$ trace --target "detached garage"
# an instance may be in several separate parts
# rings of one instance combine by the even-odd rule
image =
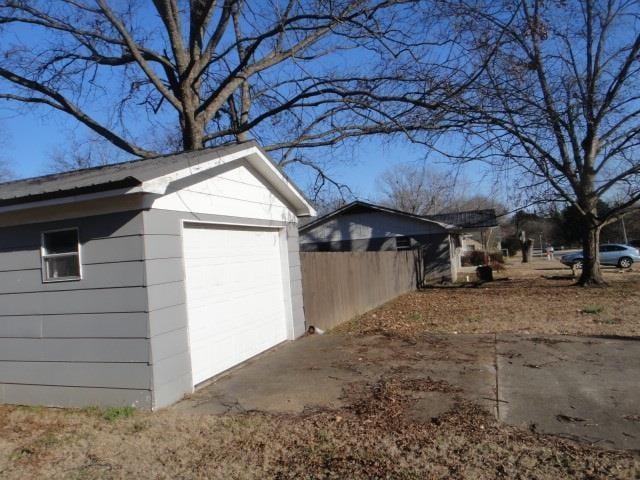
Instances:
[[[255,142],[247,143],[0,184],[0,403],[66,406],[103,405],[132,405],[142,408],[157,408],[171,404],[204,381],[284,341],[298,337],[305,332],[297,233],[297,218],[316,214],[298,190],[281,174]]]

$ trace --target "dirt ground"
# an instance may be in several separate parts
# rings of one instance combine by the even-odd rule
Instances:
[[[414,375],[409,368],[388,368],[377,381],[351,383],[344,388],[339,405],[329,408],[307,408],[298,413],[232,412],[221,414],[196,414],[170,409],[152,413],[121,409],[98,409],[70,410],[30,407],[0,406],[0,479],[46,478],[387,478],[412,479],[445,478],[491,479],[502,478],[563,479],[640,478],[639,452],[604,449],[536,432],[536,428],[517,428],[497,422],[492,414],[466,397],[456,386],[434,377]],[[565,333],[616,335],[638,335],[640,331],[640,273],[606,273],[611,285],[608,289],[585,290],[570,286],[571,280],[554,278],[568,273],[538,262],[527,268],[515,264],[499,275],[511,279],[477,287],[442,288],[409,294],[330,333],[363,341],[373,336],[412,346],[416,337],[428,333],[511,331],[536,334]],[[415,415],[418,403],[437,395],[447,395],[441,412],[425,416]]]
[[[461,277],[463,281],[468,274],[471,281],[450,286],[435,287],[405,295],[337,328],[338,332],[365,334],[381,333],[409,338],[424,332],[437,333],[485,333],[502,332],[551,334],[640,336],[640,265],[626,271],[604,266],[607,288],[577,288],[570,269],[559,262],[535,258],[532,263],[523,264],[517,260],[508,261],[504,270],[495,274],[496,281],[482,284],[473,283],[475,275],[472,268],[464,268]]]
[[[49,478],[394,478],[402,479],[451,478],[487,479],[498,478],[530,478],[549,479],[572,478],[639,478],[640,460],[631,453],[603,450],[499,424],[485,411],[461,398],[446,412],[436,418],[422,420],[408,417],[405,411],[417,393],[447,392],[450,386],[439,382],[388,379],[369,386],[361,386],[347,393],[351,400],[347,407],[332,411],[308,411],[298,415],[269,415],[257,412],[231,415],[192,415],[169,411],[118,416],[97,410],[71,411],[17,407],[0,407],[0,477],[4,479]]]

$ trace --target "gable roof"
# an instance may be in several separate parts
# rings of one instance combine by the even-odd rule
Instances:
[[[480,209],[478,210],[445,213],[426,216],[429,218],[449,224],[455,225],[462,228],[485,228],[498,226],[498,223],[495,209]]]
[[[458,227],[441,222],[432,219],[394,209],[357,200],[346,205],[332,212],[306,224],[299,228],[300,233],[304,233],[340,215],[367,212],[377,212],[400,216],[423,222],[437,225],[446,230],[454,232],[459,231]]]
[[[298,216],[315,216],[315,211],[303,195],[287,177],[277,168],[268,156],[254,140],[250,141],[206,149],[131,161],[14,181],[0,183],[0,211],[28,208],[37,202],[89,194],[104,193],[121,194],[145,192],[149,193],[164,194],[172,182],[236,160],[244,159],[287,200]]]

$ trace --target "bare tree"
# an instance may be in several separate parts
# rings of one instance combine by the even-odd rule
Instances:
[[[456,201],[461,194],[455,171],[432,168],[425,163],[419,164],[404,163],[396,165],[384,171],[376,180],[377,190],[381,196],[380,203],[405,212],[420,215],[436,214],[451,210]]]
[[[465,192],[456,197],[450,206],[449,211],[455,211],[459,212],[464,211],[490,209],[494,209],[499,217],[500,216],[504,215],[507,211],[505,204],[498,195],[474,194],[470,194],[465,191]]]
[[[5,182],[15,178],[11,168],[8,160],[5,156],[6,150],[10,143],[10,140],[8,136],[5,131],[0,128],[0,182]]]
[[[599,264],[598,242],[601,229],[638,203],[640,199],[640,62],[640,3],[627,0],[572,0],[560,2],[525,0],[517,3],[490,3],[481,8],[466,5],[468,16],[474,18],[478,30],[488,37],[501,37],[501,46],[472,89],[465,92],[457,113],[468,122],[469,147],[459,158],[485,159],[497,167],[518,168],[528,183],[526,187],[541,200],[563,201],[575,207],[581,216],[583,228],[584,267],[579,281],[581,285],[604,283]],[[613,196],[624,199],[604,214],[597,212],[598,201]]]
[[[6,161],[0,160],[0,182],[5,182],[10,180],[14,177],[13,176],[12,172]]]
[[[457,84],[465,85],[469,61],[463,61],[457,32],[447,27],[447,16],[436,16],[438,3],[424,0],[167,0],[110,2],[103,0],[0,0],[0,26],[3,40],[0,51],[0,99],[52,109],[65,114],[132,156],[149,157],[168,150],[190,150],[254,136],[278,156],[283,167],[295,161],[313,165],[304,149],[334,145],[359,136],[425,130],[425,115],[411,117],[413,106],[399,101],[409,93],[427,100],[429,112],[437,112],[441,99],[458,92]],[[159,135],[168,141],[159,151],[152,141]]]
[[[322,216],[330,213],[344,206],[356,198],[349,192],[341,191],[336,188],[332,189],[325,189],[320,192],[313,201],[314,206],[319,216]]]
[[[64,172],[98,166],[102,166],[126,160],[126,154],[118,149],[98,135],[79,136],[74,132],[69,132],[63,145],[53,147],[49,154],[49,161],[46,169],[52,173]]]
[[[479,193],[472,193],[475,189],[470,187],[470,183],[467,177],[457,168],[445,168],[432,166],[427,163],[406,163],[393,166],[384,171],[376,180],[377,190],[380,196],[379,201],[383,204],[403,211],[420,215],[428,215],[473,210],[495,208],[500,215],[507,210],[499,200],[497,195],[489,196]]]

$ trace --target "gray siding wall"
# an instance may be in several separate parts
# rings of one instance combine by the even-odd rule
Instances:
[[[281,222],[216,215],[198,214],[157,209],[150,209],[143,213],[147,287],[149,292],[149,322],[151,357],[151,364],[153,375],[153,408],[161,408],[175,402],[192,391],[192,384],[187,324],[187,311],[185,293],[181,229],[183,220],[219,223],[249,223],[257,225],[286,227],[292,297],[292,310],[294,318],[294,335],[301,336],[305,330],[302,302],[301,278],[296,225],[288,225]]]
[[[182,220],[237,223],[285,227],[292,299],[291,304],[295,338],[305,332],[297,232],[297,225],[279,222],[151,209],[4,227],[0,228],[0,403],[61,406],[112,405],[132,405],[142,408],[158,408],[169,405],[192,390],[190,358],[188,345],[181,230]],[[83,280],[53,283],[42,283],[40,250],[41,231],[78,226],[80,232]]]
[[[146,286],[141,213],[133,211],[0,228],[0,403],[56,405],[61,406],[108,405],[133,405],[143,408],[151,408],[151,370],[149,366],[149,353]],[[42,283],[40,249],[42,231],[78,226],[80,236],[83,280],[52,283]]]
[[[451,235],[443,235],[437,236],[431,236],[430,241],[422,243],[422,262],[423,266],[422,278],[425,283],[435,283],[443,281],[450,282],[456,280],[457,271],[455,262],[452,260],[454,253],[451,248]]]
[[[420,221],[398,215],[389,214],[381,212],[368,212],[366,213],[344,214],[330,220],[300,235],[300,244],[323,242],[332,242],[361,240],[365,241],[369,239],[400,236],[436,234],[445,232],[444,228],[434,223]]]

